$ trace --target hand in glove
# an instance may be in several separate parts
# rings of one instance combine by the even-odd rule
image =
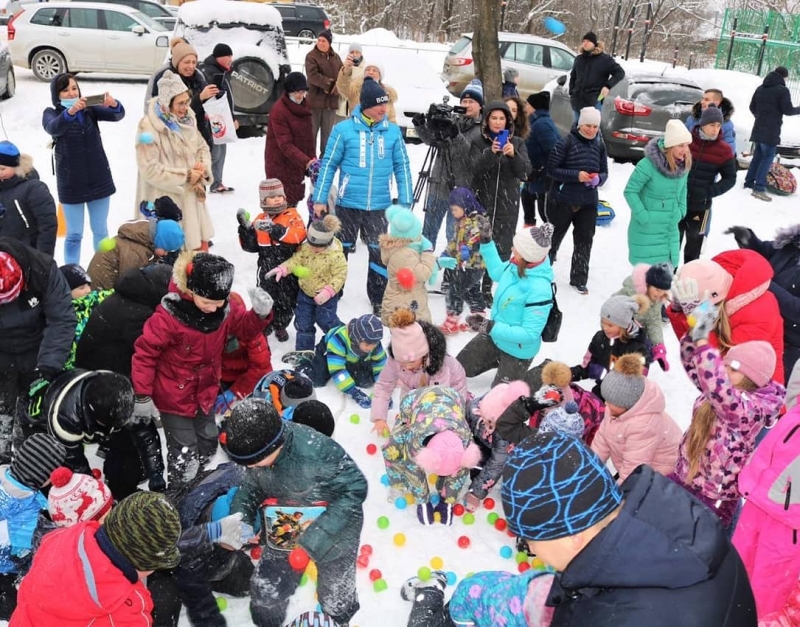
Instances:
[[[437,263],[440,268],[454,270],[457,264],[457,260],[455,258],[443,255],[438,258]]]
[[[244,208],[240,208],[235,215],[240,226],[247,229],[251,228],[250,215]]]
[[[666,346],[662,343],[653,347],[652,353],[653,359],[657,361],[659,365],[664,372],[668,372],[670,367],[667,358]]]
[[[271,240],[277,241],[284,237],[287,231],[286,227],[280,224],[273,222],[272,221],[268,228],[264,229],[269,233]]]
[[[34,373],[34,378],[30,385],[28,392],[28,416],[32,419],[38,418],[42,412],[45,394],[50,384],[50,377],[46,375],[37,369]]]
[[[605,367],[601,364],[594,362],[590,362],[587,367],[586,370],[589,379],[593,379],[599,381],[603,378],[603,374],[605,371]]]
[[[159,413],[150,396],[142,395],[135,395],[135,401],[133,415],[139,422],[147,422],[159,417]]]
[[[274,302],[270,294],[261,288],[257,287],[248,290],[253,310],[260,318],[266,318],[271,313]]]
[[[272,269],[266,273],[265,278],[274,278],[276,282],[279,282],[281,279],[287,277],[289,273],[288,269],[284,265],[279,265]]]
[[[487,318],[480,323],[479,332],[488,335],[490,335],[494,325],[494,320]]]
[[[214,407],[215,414],[223,414],[227,411],[233,408],[233,404],[236,402],[237,398],[236,394],[230,389],[221,393],[217,398]]]
[[[472,255],[472,251],[470,247],[466,244],[462,244],[459,249],[459,255],[461,260],[465,262],[469,261],[469,260]]]
[[[258,218],[253,223],[253,227],[257,230],[266,232],[270,231],[272,225],[274,224],[272,220],[268,218]]]
[[[553,385],[544,385],[531,396],[535,404],[535,408],[531,413],[538,410],[555,406],[563,402],[564,396],[561,389]]]
[[[491,223],[486,216],[479,215],[477,218],[477,223],[479,231],[481,243],[484,244],[491,242],[493,237],[493,228]]]
[[[749,228],[740,226],[733,226],[724,231],[725,234],[730,234],[734,235],[735,240],[740,248],[748,248],[751,240],[754,234]]]
[[[313,180],[317,177],[321,166],[321,162],[320,159],[314,159],[308,166],[306,169],[306,175]]]
[[[148,483],[148,487],[151,492],[160,492],[162,493],[166,491],[166,482],[164,478],[163,473],[154,475],[149,479]]]
[[[412,118],[412,122],[415,127],[424,127],[426,123],[426,118],[424,113],[416,113]]]
[[[692,313],[688,320],[691,328],[691,337],[693,341],[707,340],[715,325],[718,317],[718,308],[707,300],[701,303]]]
[[[319,306],[323,305],[333,298],[336,294],[336,293],[332,286],[326,285],[318,292],[314,298],[314,302]]]
[[[207,532],[210,540],[225,547],[229,547],[234,550],[239,550],[252,539],[255,534],[252,526],[242,521],[243,513],[237,513],[223,518],[215,522],[207,523]]]
[[[357,387],[352,387],[347,393],[361,408],[365,409],[369,409],[371,406],[371,400],[369,396]]]
[[[702,299],[699,293],[698,285],[696,280],[692,278],[682,280],[674,280],[672,284],[673,305],[677,309],[682,311],[688,316],[700,303]]]

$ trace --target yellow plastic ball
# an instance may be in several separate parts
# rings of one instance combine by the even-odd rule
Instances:
[[[393,542],[397,547],[401,547],[405,545],[406,541],[406,536],[402,533],[396,533],[393,538]]]
[[[108,252],[112,250],[116,247],[116,238],[112,237],[106,237],[101,240],[98,244],[98,250],[101,252]]]
[[[438,476],[435,474],[431,474],[428,476],[428,480],[430,484],[435,485],[438,479]]]
[[[415,499],[413,495],[409,493],[405,495],[405,499],[408,505],[412,505],[415,504]]]
[[[533,568],[537,570],[541,570],[545,568],[545,564],[544,563],[539,557],[533,559],[531,563],[532,567]]]
[[[430,559],[430,567],[434,570],[441,570],[444,565],[443,558],[436,556]]]

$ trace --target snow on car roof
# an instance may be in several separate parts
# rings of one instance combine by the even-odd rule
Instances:
[[[192,2],[187,2],[180,6],[178,13],[178,19],[190,26],[208,26],[215,22],[227,24],[232,23],[252,24],[263,26],[270,26],[282,29],[282,17],[276,8],[261,3],[226,0],[196,0]]]

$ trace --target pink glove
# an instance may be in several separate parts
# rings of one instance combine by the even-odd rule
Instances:
[[[657,361],[664,372],[668,372],[670,367],[667,358],[666,346],[662,343],[653,347],[652,353],[653,359]]]
[[[276,282],[279,282],[281,279],[287,277],[289,273],[288,269],[284,265],[279,265],[271,270],[265,274],[266,278],[274,278]]]
[[[315,303],[319,306],[323,305],[336,295],[335,290],[330,286],[325,286],[320,290],[314,298]]]

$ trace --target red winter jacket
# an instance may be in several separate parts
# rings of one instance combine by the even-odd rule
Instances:
[[[283,184],[288,206],[296,206],[305,196],[305,173],[308,162],[316,157],[316,144],[312,129],[312,115],[307,98],[300,104],[293,102],[285,92],[270,110],[265,148],[265,171],[267,178],[279,178]]]
[[[273,370],[271,363],[271,353],[267,340],[261,332],[250,342],[239,340],[239,346],[236,350],[223,352],[221,380],[226,383],[230,384],[230,390],[234,392],[238,398],[244,398],[252,393],[255,386],[262,377]]]
[[[97,522],[87,522],[47,533],[34,557],[30,572],[23,579],[19,590],[17,607],[10,620],[9,627],[151,627],[153,603],[149,592],[140,580],[133,584],[98,546],[95,535],[101,525]]]
[[[714,257],[713,261],[721,265],[734,279],[724,301],[731,328],[731,339],[733,346],[754,340],[762,340],[771,343],[775,351],[777,359],[773,380],[782,385],[785,381],[783,361],[784,344],[783,340],[784,324],[776,298],[768,289],[774,274],[772,267],[766,259],[754,251],[744,249],[724,252]],[[685,314],[668,308],[668,314],[674,330],[680,340],[688,330]],[[709,338],[709,343],[715,347],[720,347],[716,334],[712,333]]]

